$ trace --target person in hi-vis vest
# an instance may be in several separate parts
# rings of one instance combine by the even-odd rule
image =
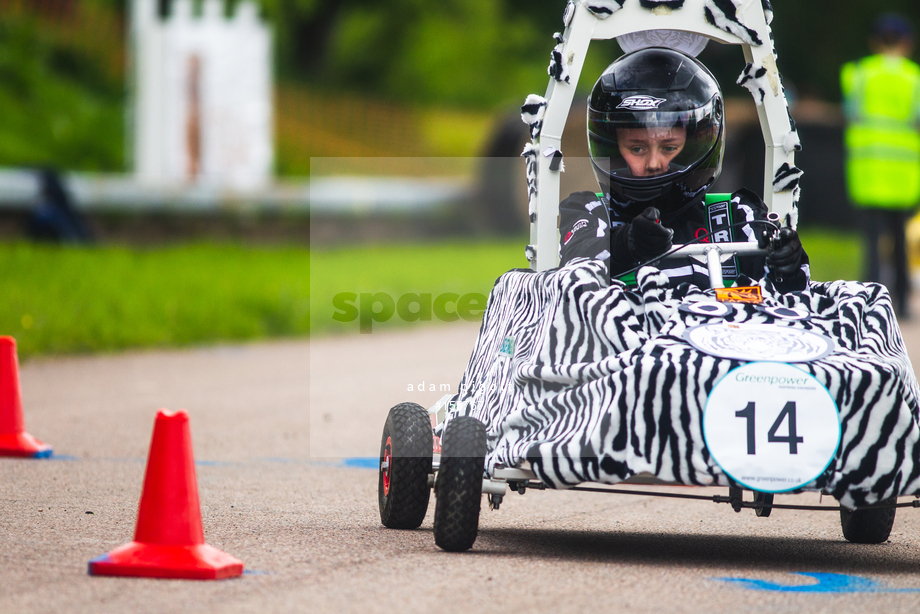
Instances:
[[[893,293],[894,308],[899,316],[908,317],[910,287],[905,234],[905,226],[920,201],[920,67],[909,59],[913,50],[914,32],[910,22],[896,14],[884,14],[874,23],[870,43],[873,54],[858,61],[845,64],[841,71],[841,82],[847,126],[845,136],[847,154],[846,177],[851,201],[862,210],[868,245],[865,275],[868,281],[882,281],[880,271],[879,238],[885,232],[892,234],[894,249],[893,265],[895,274]]]

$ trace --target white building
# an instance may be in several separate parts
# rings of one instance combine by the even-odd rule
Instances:
[[[271,36],[268,28],[259,18],[255,4],[250,0],[243,0],[231,17],[225,17],[223,0],[204,0],[202,15],[193,15],[193,0],[172,0],[170,15],[164,19],[158,15],[158,0],[131,0],[131,47],[133,71],[133,101],[129,132],[133,141],[134,169],[139,182],[153,186],[202,185],[238,191],[256,190],[271,182],[273,155]]]

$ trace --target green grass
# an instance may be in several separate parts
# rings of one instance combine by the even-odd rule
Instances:
[[[407,294],[430,294],[434,298],[447,293],[463,296],[471,293],[487,296],[498,276],[511,268],[528,266],[524,256],[524,239],[495,242],[475,243],[453,241],[434,244],[338,249],[325,251],[313,250],[311,265],[311,301],[312,309],[311,328],[313,332],[344,333],[358,332],[361,319],[345,322],[334,321],[333,315],[340,311],[333,306],[333,299],[338,293],[366,294],[385,293],[395,301]],[[401,326],[407,323],[395,314],[384,322],[372,322],[372,331]],[[452,314],[456,306],[452,303],[447,308]],[[415,305],[410,308],[416,312],[419,306]],[[438,321],[433,312],[431,320]],[[360,306],[360,298],[354,305]]]
[[[260,249],[221,245],[196,245],[146,250],[113,247],[79,248],[40,247],[27,244],[0,244],[0,296],[0,333],[16,337],[21,355],[104,351],[135,347],[177,346],[223,340],[240,340],[308,334],[309,321],[309,252],[305,249]]]
[[[50,165],[72,170],[95,171],[119,171],[124,169],[124,76],[121,68],[111,66],[121,54],[121,43],[104,42],[112,32],[118,33],[118,24],[111,9],[103,10],[91,3],[80,6],[87,19],[77,21],[68,35],[60,25],[50,26],[28,13],[14,11],[0,20],[0,166]]]
[[[804,246],[809,256],[812,279],[816,281],[851,280],[859,280],[862,273],[863,247],[861,239],[856,235],[850,233],[813,228],[800,228],[800,235]]]
[[[22,243],[0,244],[0,334],[16,337],[21,356],[107,351],[283,337],[304,337],[310,334],[357,334],[361,317],[347,322],[335,321],[333,299],[339,293],[385,293],[396,302],[403,295],[488,294],[497,276],[511,268],[525,266],[522,239],[476,243],[464,242],[316,250],[299,247],[249,247],[221,244],[198,244],[150,249],[115,247],[50,247]],[[857,236],[807,229],[802,232],[815,280],[857,279],[862,250]],[[374,331],[410,325],[396,313],[384,322],[369,321]]]

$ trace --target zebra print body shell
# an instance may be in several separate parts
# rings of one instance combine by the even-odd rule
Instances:
[[[744,362],[713,357],[696,350],[681,337],[687,328],[712,320],[677,309],[683,301],[712,300],[714,293],[685,284],[669,289],[667,277],[651,267],[640,270],[637,289],[607,280],[603,262],[579,259],[563,268],[541,273],[517,269],[500,277],[491,293],[480,334],[461,384],[455,408],[446,418],[468,414],[485,422],[490,442],[486,471],[529,461],[540,480],[557,489],[585,482],[617,483],[644,471],[671,482],[694,485],[728,485],[727,478],[707,451],[702,432],[702,416],[708,395],[720,378]],[[766,323],[812,330],[834,338],[838,350],[823,359],[798,365],[816,377],[828,390],[839,407],[842,437],[836,457],[821,476],[804,488],[832,495],[845,506],[868,505],[892,496],[920,494],[920,435],[917,381],[898,329],[887,290],[882,285],[840,281],[810,284],[807,291],[778,295],[763,287],[766,304],[805,308],[812,316],[804,321],[781,320],[750,305],[739,305],[724,321]]]

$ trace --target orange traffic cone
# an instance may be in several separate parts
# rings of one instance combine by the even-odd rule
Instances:
[[[173,413],[161,409],[156,417],[139,508],[135,536],[133,541],[89,562],[89,575],[101,575],[192,579],[218,579],[241,576],[244,564],[234,557],[204,543],[197,484],[190,433],[188,414],[183,410]]]
[[[52,447],[38,440],[24,431],[24,425],[20,387],[18,362],[15,338],[3,336],[0,339],[0,456],[27,457],[48,457],[52,455]]]

